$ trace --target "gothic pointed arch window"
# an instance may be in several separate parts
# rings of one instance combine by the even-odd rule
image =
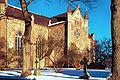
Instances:
[[[17,53],[21,53],[22,49],[22,33],[20,31],[16,33],[16,50],[19,52]]]
[[[44,53],[44,40],[40,35],[37,39],[36,44],[36,56],[37,58],[42,59],[44,56],[43,51]]]

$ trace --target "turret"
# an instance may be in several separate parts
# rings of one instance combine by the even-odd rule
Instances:
[[[5,4],[3,5],[7,6],[8,0],[0,0],[0,4]]]
[[[72,13],[71,8],[69,3],[68,5],[67,16],[68,20],[67,18],[68,22],[71,18]]]
[[[86,19],[87,21],[88,17],[88,11],[86,11],[85,14],[84,19]]]
[[[71,8],[69,3],[68,6],[68,11],[66,12],[71,13]]]
[[[84,34],[84,40],[86,40],[84,44],[85,44],[86,48],[90,47],[89,46],[88,33],[88,12],[86,10],[84,17],[83,16],[84,20],[84,25],[83,26],[84,30],[83,28]]]
[[[80,9],[80,5],[78,5],[77,4],[76,9]]]
[[[67,20],[68,24],[67,22],[69,29],[71,27],[71,23],[72,19],[71,20],[72,14],[71,8],[69,3],[68,5],[67,16]]]
[[[8,1],[9,0],[5,0],[6,7],[7,7]]]
[[[71,8],[69,3],[68,5],[67,16],[67,29],[68,33],[67,31],[68,37],[67,35],[68,39],[67,40],[68,44],[67,42],[68,50],[70,45],[69,43],[71,42],[71,35],[70,37],[71,31],[71,26],[72,18],[71,20],[72,14]]]
[[[88,11],[86,11],[84,17],[84,23],[85,23],[84,27],[88,27]]]
[[[5,14],[5,10],[7,6],[7,0],[0,0],[0,15],[4,15]]]

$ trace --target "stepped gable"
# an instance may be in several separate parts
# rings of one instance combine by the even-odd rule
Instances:
[[[13,17],[17,19],[25,20],[24,19],[24,17],[21,9],[16,8],[8,5],[8,7],[6,9],[6,14],[5,12],[6,16]],[[49,21],[49,18],[44,16],[40,15],[30,12],[29,11],[30,16],[33,15],[34,15],[35,19],[35,23],[41,25],[47,26]]]

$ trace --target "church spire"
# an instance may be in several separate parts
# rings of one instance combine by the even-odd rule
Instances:
[[[76,8],[79,9],[80,7],[79,3],[77,6],[76,4]]]
[[[71,13],[71,8],[69,3],[68,6],[68,13]]]
[[[84,18],[87,19],[88,19],[88,12],[86,10]]]

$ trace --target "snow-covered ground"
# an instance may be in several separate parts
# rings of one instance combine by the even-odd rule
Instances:
[[[14,80],[18,79],[21,80],[27,79],[32,80],[80,80],[79,77],[79,76],[83,75],[83,70],[82,69],[80,70],[76,70],[72,68],[73,69],[68,68],[70,69],[62,69],[62,72],[60,73],[56,73],[55,74],[54,69],[50,69],[44,70],[46,69],[39,70],[41,71],[41,75],[40,76],[36,76],[32,75],[27,77],[20,77],[21,71],[22,70],[14,70],[0,71],[0,80],[3,78]],[[111,70],[98,70],[88,69],[89,74],[93,77],[90,78],[90,80],[107,80],[111,74],[110,71]],[[34,72],[33,70],[32,73]]]

